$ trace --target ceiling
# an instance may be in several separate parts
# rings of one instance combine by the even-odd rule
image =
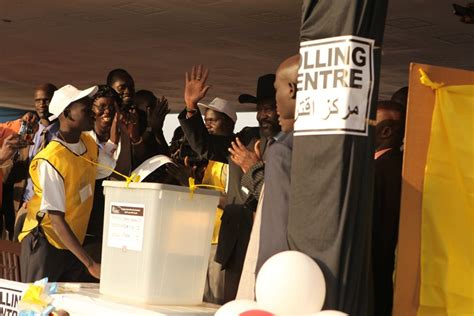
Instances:
[[[167,95],[174,112],[182,107],[184,74],[193,64],[202,63],[211,69],[209,82],[212,86],[207,98],[218,96],[235,101],[240,93],[254,93],[258,75],[272,72],[284,58],[297,52],[299,43],[299,29],[302,0],[99,0],[56,1],[52,0],[0,0],[0,106],[11,107],[32,108],[32,95],[34,87],[42,83],[51,82],[59,86],[69,83],[83,88],[104,82],[108,71],[115,68],[126,68],[135,79],[137,89],[150,89],[158,95]],[[474,70],[474,25],[462,24],[452,13],[450,0],[392,0],[389,7],[385,33],[380,98],[385,98],[407,82],[408,63],[412,61]],[[240,110],[252,110],[240,104]]]

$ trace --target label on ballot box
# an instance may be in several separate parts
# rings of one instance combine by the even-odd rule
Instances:
[[[142,251],[144,231],[144,218],[145,206],[142,204],[116,203],[112,202],[110,206],[109,228],[108,235],[108,247],[118,248],[126,250]]]

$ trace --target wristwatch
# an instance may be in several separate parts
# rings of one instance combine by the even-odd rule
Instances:
[[[186,112],[191,113],[196,113],[197,111],[197,109],[189,109],[186,105],[185,110],[186,108]]]

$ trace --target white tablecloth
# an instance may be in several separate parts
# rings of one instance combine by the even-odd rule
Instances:
[[[53,295],[54,299],[53,304],[57,309],[63,309],[69,312],[70,316],[80,316],[84,315],[91,316],[95,315],[108,316],[118,316],[129,315],[146,316],[169,315],[177,316],[214,315],[219,306],[211,304],[204,304],[197,306],[163,306],[143,304],[102,295],[99,292],[99,284],[89,283],[60,283],[58,293]],[[0,315],[14,315],[18,313],[17,306],[18,302],[21,298],[22,294],[29,284],[0,279]]]
[[[102,295],[99,292],[99,284],[87,283],[77,284],[79,283],[61,283],[59,293],[54,295],[54,306],[58,309],[63,309],[69,312],[71,316],[94,315],[141,315],[146,316],[169,315],[183,315],[187,316],[202,315],[213,315],[219,306],[211,304],[204,304],[197,306],[163,306],[143,304]]]

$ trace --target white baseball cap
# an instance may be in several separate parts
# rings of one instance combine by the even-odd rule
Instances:
[[[73,102],[88,96],[91,97],[98,91],[98,86],[94,86],[84,90],[80,90],[73,86],[68,84],[60,88],[54,92],[52,99],[49,105],[49,111],[52,115],[48,118],[51,121],[59,117],[64,110],[69,105]]]
[[[198,104],[199,106],[213,110],[217,112],[223,113],[225,114],[235,122],[233,123],[235,123],[237,119],[237,115],[234,106],[231,105],[227,100],[220,98],[216,97],[216,98],[212,100],[209,104],[199,103]]]

